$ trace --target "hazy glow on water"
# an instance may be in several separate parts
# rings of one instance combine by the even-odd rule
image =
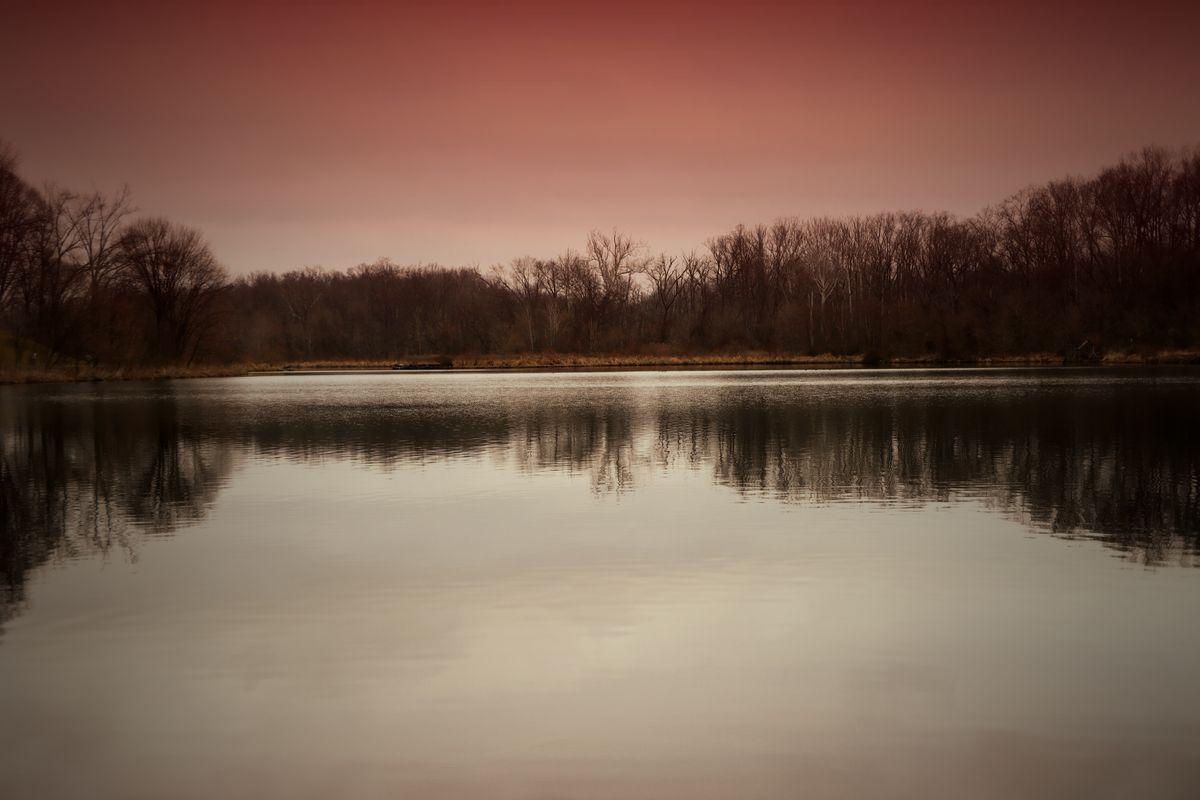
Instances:
[[[297,377],[134,385],[13,388],[2,390],[4,624],[0,642],[0,760],[5,797],[398,797],[1194,796],[1200,754],[1198,514],[1200,372],[1154,372],[724,373],[475,374]]]

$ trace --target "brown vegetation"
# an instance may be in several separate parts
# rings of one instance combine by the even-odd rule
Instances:
[[[422,361],[420,354],[435,353],[461,367],[542,367],[1070,363],[1085,364],[1190,361],[1200,344],[1200,152],[1148,148],[1088,179],[1068,178],[1027,190],[970,218],[915,211],[846,218],[780,219],[770,225],[740,226],[685,254],[654,254],[622,232],[591,232],[583,249],[550,258],[522,257],[492,269],[400,266],[386,259],[339,272],[310,267],[281,274],[255,273],[231,281],[197,231],[156,217],[131,220],[129,192],[77,194],[51,185],[36,190],[16,175],[14,157],[0,154],[0,327],[7,331],[0,353],[0,371],[43,379],[246,372],[246,364],[386,367]]]
[[[959,366],[1006,367],[1064,365],[1063,356],[1052,353],[994,356],[948,362],[935,356],[901,357],[883,363],[873,362],[862,355],[768,353],[760,352],[675,355],[568,354],[469,355],[456,357],[448,368],[470,370],[693,369],[770,368],[791,369],[836,369],[881,367],[908,368]],[[442,365],[430,359],[412,359],[401,362],[369,361],[360,360],[142,366],[124,368],[82,365],[30,369],[0,368],[0,384],[46,383],[236,377],[258,374],[374,371],[390,373],[400,370],[442,369]],[[1108,352],[1096,364],[1100,366],[1123,366],[1200,364],[1200,350]]]

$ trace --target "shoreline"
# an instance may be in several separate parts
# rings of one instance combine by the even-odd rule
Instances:
[[[557,354],[471,355],[448,358],[411,358],[401,361],[359,360],[317,360],[297,362],[118,368],[93,367],[7,370],[0,369],[0,384],[66,383],[112,381],[138,381],[251,376],[256,375],[295,375],[346,372],[399,373],[479,370],[494,371],[549,371],[556,370],[677,368],[682,369],[776,368],[807,369],[850,369],[1010,367],[1101,367],[1200,364],[1200,349],[1139,352],[1114,351],[1086,361],[1072,361],[1054,352],[958,359],[928,356],[869,359],[861,354],[846,356],[756,352],[683,355]]]

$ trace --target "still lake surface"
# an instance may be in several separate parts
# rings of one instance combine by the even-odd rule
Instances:
[[[0,388],[0,796],[7,798],[424,798],[1198,797],[1200,786],[1200,369],[789,372],[785,371],[333,375]]]

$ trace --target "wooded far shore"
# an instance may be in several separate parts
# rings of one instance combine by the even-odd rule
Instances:
[[[405,265],[384,259],[343,270],[312,266],[281,272],[227,271],[199,230],[159,217],[136,217],[129,191],[79,193],[51,185],[35,186],[18,175],[16,157],[0,146],[0,368],[14,380],[243,374],[259,368],[380,367],[529,368],[679,366],[847,366],[996,364],[1088,364],[1191,360],[1200,349],[1200,149],[1146,148],[1087,178],[1069,176],[1021,191],[970,217],[916,210],[841,217],[781,218],[716,234],[685,253],[656,252],[623,231],[591,230],[579,250],[516,257],[490,266]]]

